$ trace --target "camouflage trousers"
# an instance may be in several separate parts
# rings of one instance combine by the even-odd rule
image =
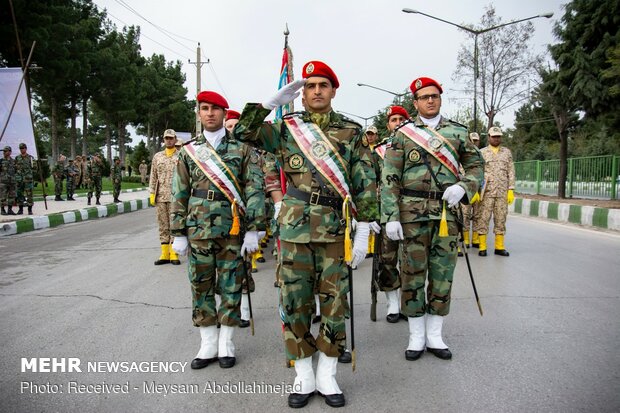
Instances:
[[[479,234],[484,235],[488,234],[489,230],[489,223],[492,215],[493,216],[494,234],[504,235],[506,231],[506,221],[508,210],[507,198],[505,197],[484,197],[480,204],[480,210],[476,217],[474,224],[474,228]]]
[[[33,181],[25,181],[17,183],[17,196],[16,194],[17,201],[17,205],[28,206],[33,206]]]
[[[120,196],[121,190],[121,180],[119,179],[120,180],[115,180],[113,183],[113,195],[114,199],[116,199]]]
[[[195,327],[216,325],[217,322],[227,326],[238,326],[240,321],[240,310],[241,288],[243,275],[242,262],[240,255],[241,245],[238,237],[228,239],[220,238],[216,239],[190,240],[191,249],[188,264],[188,274],[191,285],[193,305],[192,320]],[[221,303],[219,309],[216,309],[215,293],[217,288],[221,296]]]
[[[344,352],[346,344],[346,328],[345,319],[350,313],[347,299],[348,283],[348,269],[343,259],[344,253],[343,243],[293,243],[281,240],[280,300],[281,314],[284,325],[284,341],[288,359],[293,360],[309,357],[318,350],[331,357],[336,357]],[[314,290],[317,283],[320,304],[321,322],[316,339],[310,332],[311,321],[314,314]]]
[[[102,178],[99,176],[94,176],[89,180],[88,193],[88,198],[92,197],[94,190],[96,198],[100,198],[102,189]]]
[[[12,207],[15,202],[16,194],[16,190],[15,183],[8,183],[0,183],[0,201],[2,207],[8,206]]]
[[[473,229],[475,232],[475,220],[476,216],[480,213],[480,203],[478,202],[473,205],[461,205],[462,210],[463,214],[463,231],[470,231]]]
[[[63,179],[61,178],[54,178],[54,184],[55,192],[55,196],[59,197],[62,195],[63,189]]]
[[[72,198],[74,194],[75,188],[75,183],[73,178],[72,177],[68,177],[66,183],[66,195],[68,198]]]
[[[400,260],[401,268],[401,312],[408,317],[419,317],[426,313],[444,316],[449,313],[452,282],[457,256],[457,229],[456,222],[448,221],[448,237],[442,237],[438,236],[440,220],[423,222],[403,224],[405,238],[402,242],[402,248]],[[428,279],[428,285],[425,292],[425,284]]]
[[[159,239],[161,244],[167,244],[172,243],[173,239],[170,234],[170,202],[158,202],[155,204],[156,210],[156,215],[158,224],[159,232]]]
[[[379,255],[380,265],[381,270],[380,270],[378,278],[378,284],[381,291],[392,291],[401,287],[401,283],[398,266],[398,260],[399,242],[390,240],[387,236],[385,230],[385,224],[382,225]]]

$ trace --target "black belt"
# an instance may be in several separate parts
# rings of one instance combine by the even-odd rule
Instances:
[[[444,192],[442,191],[421,191],[413,190],[402,188],[400,192],[402,195],[415,197],[428,199],[441,200],[443,196]]]
[[[290,187],[286,189],[286,194],[303,201],[311,205],[319,205],[331,207],[339,211],[341,210],[343,203],[342,199],[339,197],[334,197],[330,196],[322,195],[318,192],[314,192],[310,193],[300,190],[294,187]]]
[[[199,198],[204,198],[210,201],[216,200],[217,201],[229,201],[227,197],[225,195],[218,191],[218,192],[212,190],[194,189],[192,192],[192,196]]]

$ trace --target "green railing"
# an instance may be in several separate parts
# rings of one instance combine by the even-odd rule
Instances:
[[[617,199],[620,188],[620,172],[619,168],[620,156],[609,155],[604,156],[569,158],[566,185],[566,197],[609,199]],[[515,162],[516,183],[515,188],[516,192],[534,194],[541,194],[553,196],[558,196],[559,170],[560,160],[547,160],[545,161],[529,161]]]

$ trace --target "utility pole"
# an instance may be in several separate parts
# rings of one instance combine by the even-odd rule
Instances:
[[[196,97],[200,93],[201,89],[201,68],[204,63],[209,63],[209,59],[205,62],[201,62],[201,52],[200,43],[198,43],[197,49],[197,53],[196,62],[192,62],[188,60],[188,63],[196,65],[197,74],[196,75],[197,82],[196,85]],[[201,133],[201,124],[199,114],[199,104],[196,100],[196,135],[194,136],[199,136]]]

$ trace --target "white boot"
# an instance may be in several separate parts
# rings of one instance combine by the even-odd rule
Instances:
[[[218,349],[217,345],[218,341],[218,329],[214,324],[213,326],[203,327],[199,327],[200,332],[201,336],[201,346],[196,358],[203,359],[208,359],[216,357],[218,354]]]
[[[235,348],[234,344],[232,340],[234,332],[234,327],[223,325],[221,325],[219,339],[218,351],[218,355],[220,367],[225,368],[233,367],[236,361],[235,356]]]
[[[316,385],[312,362],[312,356],[296,360],[295,365],[296,376],[294,381],[294,385],[293,392],[301,394],[306,394],[313,393],[316,389]]]
[[[248,294],[246,293],[242,293],[241,300],[240,308],[241,316],[240,314],[241,320],[248,320],[250,319],[250,315],[248,298]]]
[[[439,358],[446,360],[452,359],[452,354],[442,339],[442,334],[443,316],[427,314],[426,317],[426,350],[430,352]]]
[[[338,357],[328,357],[323,352],[319,352],[319,358],[316,376],[316,389],[325,399],[326,404],[332,407],[341,407],[345,405],[345,398],[336,381],[336,376],[338,361]]]
[[[408,317],[410,335],[409,336],[409,342],[407,350],[419,351],[424,350],[425,344],[425,316],[419,317]]]
[[[392,291],[386,291],[385,293],[387,300],[387,314],[399,314],[400,310],[399,294],[398,290],[394,290]]]

